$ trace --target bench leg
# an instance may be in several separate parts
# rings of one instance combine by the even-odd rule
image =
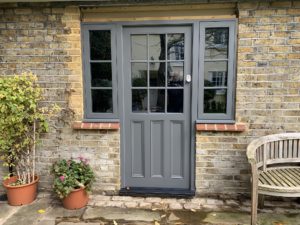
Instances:
[[[257,180],[255,176],[253,176],[252,179],[252,187],[251,204],[251,225],[256,225],[257,223],[257,215],[258,199],[258,193]]]
[[[258,208],[263,208],[264,206],[264,202],[265,196],[261,194],[259,194],[258,197]]]
[[[257,211],[258,201],[257,203],[258,197],[257,193],[252,192],[252,201],[251,216],[251,225],[256,225],[257,223]]]

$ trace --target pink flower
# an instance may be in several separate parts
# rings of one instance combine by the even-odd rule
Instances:
[[[82,163],[87,165],[89,161],[88,159],[82,156],[79,156],[78,158]]]
[[[63,175],[58,178],[61,180],[62,183],[65,179],[65,177]]]
[[[88,159],[84,159],[82,162],[86,165],[88,165],[89,160]]]

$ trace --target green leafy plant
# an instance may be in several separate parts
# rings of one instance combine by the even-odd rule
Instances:
[[[0,158],[4,165],[13,168],[13,175],[17,175],[18,179],[13,185],[18,185],[27,184],[33,182],[35,178],[36,172],[35,160],[36,156],[36,145],[40,134],[48,131],[48,123],[46,119],[52,116],[59,108],[55,105],[52,107],[39,107],[40,102],[43,101],[42,90],[37,81],[37,77],[30,73],[25,73],[18,76],[0,77]]]
[[[92,184],[95,178],[94,173],[89,164],[88,165],[88,160],[82,157],[78,157],[78,159],[71,159],[67,160],[63,159],[54,163],[52,167],[52,174],[54,174],[54,182],[53,186],[54,190],[60,199],[67,197],[72,191],[76,189],[83,188],[90,193]]]

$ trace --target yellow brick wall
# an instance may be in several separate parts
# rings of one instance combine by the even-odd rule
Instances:
[[[196,143],[196,179],[197,195],[235,195],[249,193],[249,167],[246,157],[246,146],[253,139],[260,136],[273,133],[299,131],[300,119],[300,67],[300,2],[294,1],[242,3],[237,3],[238,21],[237,78],[236,89],[236,122],[245,123],[248,131],[242,133],[224,132],[198,132]],[[71,128],[72,121],[81,120],[83,112],[83,96],[80,24],[80,11],[77,5],[51,4],[10,4],[0,5],[0,75],[6,75],[19,74],[25,71],[31,71],[38,75],[41,84],[45,91],[46,101],[42,104],[58,103],[63,109],[60,119],[51,122],[51,131],[42,137],[37,161],[40,174],[42,175],[41,188],[51,190],[51,179],[49,179],[49,169],[53,161],[59,158],[75,157],[82,155],[89,158],[97,176],[95,188],[98,192],[103,191],[113,194],[117,193],[120,186],[120,135],[118,131],[76,131]]]

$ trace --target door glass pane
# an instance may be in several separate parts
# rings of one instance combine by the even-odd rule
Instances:
[[[228,46],[229,28],[206,28],[205,31],[205,59],[227,59],[228,57]]]
[[[165,102],[165,90],[157,89],[154,89],[150,90],[150,111],[153,112],[164,112]]]
[[[111,113],[113,112],[112,95],[112,90],[91,90],[92,92],[92,111],[95,113]]]
[[[91,77],[92,87],[112,87],[112,74],[111,63],[91,63]]]
[[[205,90],[204,91],[204,113],[226,113],[226,108],[227,90],[225,89],[207,89]]]
[[[132,86],[135,87],[146,87],[147,85],[147,63],[131,63],[132,82]]]
[[[132,111],[135,112],[147,112],[148,107],[147,106],[148,102],[147,95],[147,90],[143,89],[134,89],[136,90],[132,90]]]
[[[183,111],[183,89],[170,89],[168,90],[167,103],[167,110],[168,112],[177,113],[182,113]]]
[[[150,72],[149,70],[150,76],[150,86],[154,87],[155,86],[165,86],[165,64],[164,62],[158,63],[151,63],[150,61],[149,66]]]
[[[149,60],[164,60],[165,58],[165,34],[161,34],[157,35],[149,35]]]
[[[183,86],[183,80],[184,66],[183,62],[171,62],[173,63],[168,63],[167,74],[168,72],[168,86],[174,87]]]
[[[147,36],[145,35],[131,35],[131,59],[134,60],[147,60]]]
[[[109,30],[91,30],[90,32],[89,30],[90,38],[90,59],[93,60],[111,60],[111,35]]]
[[[205,78],[204,82],[204,86],[207,87],[222,87],[227,86],[227,61],[218,61],[216,62],[205,62],[204,69],[204,78]]]
[[[168,59],[171,60],[183,60],[184,58],[184,34],[169,34],[167,35],[168,39]]]

